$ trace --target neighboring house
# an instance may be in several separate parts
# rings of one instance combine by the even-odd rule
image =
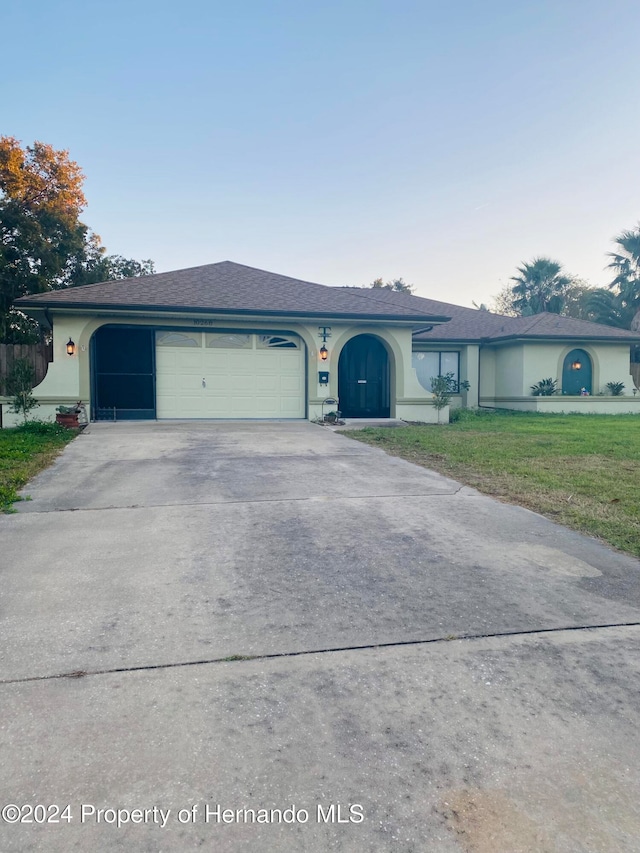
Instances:
[[[640,412],[640,397],[631,396],[630,345],[640,342],[640,334],[549,314],[517,319],[380,289],[327,287],[229,262],[45,293],[18,299],[16,306],[53,328],[54,359],[43,382],[34,391],[41,405],[38,416],[53,417],[56,406],[81,400],[87,404],[93,419],[315,418],[321,415],[326,398],[337,398],[343,415],[352,418],[399,418],[435,423],[430,378],[444,372],[469,382],[469,390],[456,395],[451,404],[553,411]],[[552,398],[531,397],[530,386],[548,376],[557,380],[562,393]],[[609,381],[625,382],[627,397],[597,396]],[[591,396],[579,396],[584,387]]]

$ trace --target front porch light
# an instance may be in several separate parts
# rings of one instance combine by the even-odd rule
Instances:
[[[328,357],[328,350],[324,344],[323,345],[320,350],[320,357],[322,361],[326,361]]]
[[[75,354],[76,350],[76,346],[74,342],[70,337],[66,345],[66,351],[68,355],[72,356]]]
[[[577,359],[571,364],[571,368],[574,370],[580,370],[582,366],[582,363]]]

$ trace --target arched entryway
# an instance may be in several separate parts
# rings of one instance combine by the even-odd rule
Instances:
[[[339,406],[343,416],[353,418],[388,418],[390,414],[390,379],[389,356],[383,343],[373,335],[363,334],[350,339],[340,353],[338,369],[338,386]]]
[[[585,350],[576,348],[570,351],[564,359],[562,377],[562,393],[565,395],[579,396],[584,388],[589,394],[592,394],[592,362],[590,357]]]

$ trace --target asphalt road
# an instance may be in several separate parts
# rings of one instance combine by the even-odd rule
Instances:
[[[15,804],[0,819],[0,850],[5,851],[410,851],[434,853],[637,853],[640,849],[640,563],[525,510],[498,503],[446,478],[308,423],[93,424],[26,491],[31,497],[15,515],[0,516],[0,746],[2,758],[0,805]]]

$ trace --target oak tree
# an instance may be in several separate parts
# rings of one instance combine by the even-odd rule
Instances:
[[[41,142],[24,147],[13,136],[0,136],[0,342],[25,343],[37,341],[42,335],[39,326],[21,312],[11,307],[17,297],[106,279],[152,273],[154,265],[148,261],[139,262],[115,256],[107,256],[99,238],[78,218],[87,203],[82,189],[84,176],[80,166],[70,158],[69,152]]]

